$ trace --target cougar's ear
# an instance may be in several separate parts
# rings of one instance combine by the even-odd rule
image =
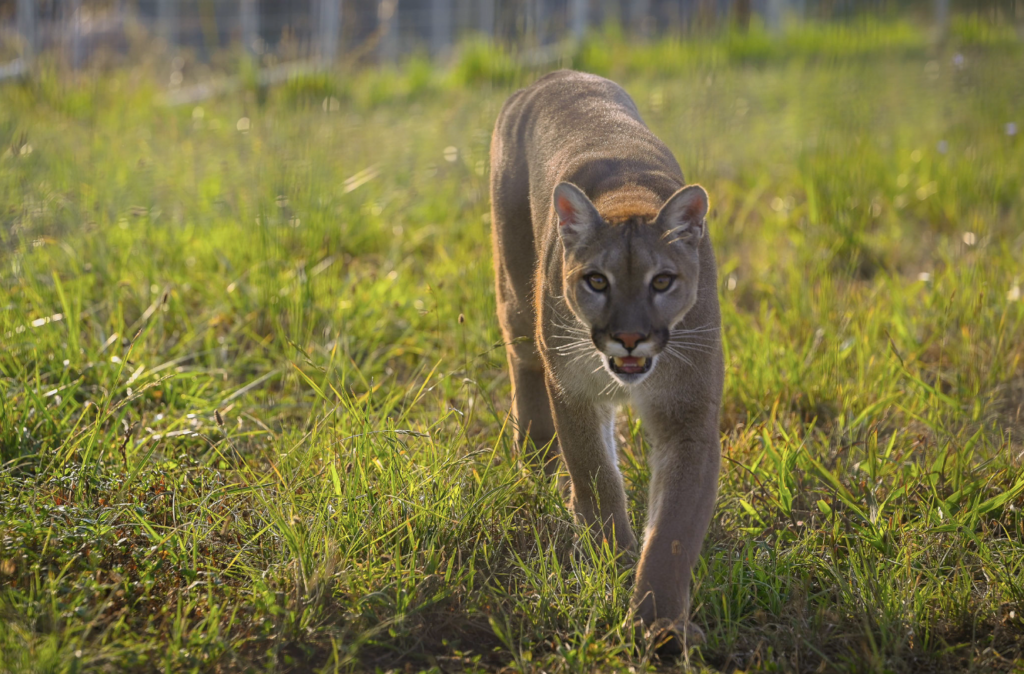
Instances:
[[[558,229],[560,237],[566,247],[574,246],[583,240],[597,227],[601,224],[602,220],[596,208],[584,192],[574,185],[567,182],[561,182],[555,187],[553,195],[553,203],[558,219],[559,224]]]
[[[709,198],[707,192],[699,185],[694,184],[681,189],[672,195],[662,207],[655,221],[664,228],[666,240],[672,243],[679,241],[696,243],[704,236],[706,228],[705,218],[709,208]]]

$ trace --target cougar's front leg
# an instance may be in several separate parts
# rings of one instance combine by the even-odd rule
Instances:
[[[597,540],[614,541],[619,550],[632,550],[636,543],[626,511],[626,499],[622,478],[617,466],[617,456],[613,438],[614,408],[609,405],[599,405],[567,395],[559,390],[549,375],[548,388],[559,446],[571,479],[571,506],[578,520],[590,526]]]
[[[716,500],[720,459],[717,400],[698,406],[673,405],[659,402],[638,405],[651,446],[649,461],[651,472],[648,520],[632,604],[646,625],[652,625],[657,621],[668,620],[676,633],[683,633],[689,622],[690,586],[692,570],[698,560],[703,540],[712,516]],[[699,634],[699,628],[689,632]]]

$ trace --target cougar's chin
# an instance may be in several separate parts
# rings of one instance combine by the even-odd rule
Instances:
[[[609,356],[606,360],[606,367],[615,377],[624,383],[631,384],[638,383],[646,377],[652,369],[654,365],[655,356],[639,357],[626,356],[628,357]]]

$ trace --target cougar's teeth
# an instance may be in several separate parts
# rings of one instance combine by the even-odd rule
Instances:
[[[646,370],[648,363],[648,357],[634,357],[630,356],[624,357],[618,357],[612,356],[611,361],[613,367],[626,373],[635,374]]]

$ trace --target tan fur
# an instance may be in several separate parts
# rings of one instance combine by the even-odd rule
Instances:
[[[635,548],[614,442],[614,413],[619,404],[631,403],[640,415],[651,446],[649,516],[635,584],[634,607],[646,625],[669,623],[677,634],[698,631],[688,626],[689,583],[715,504],[720,458],[718,420],[723,374],[715,259],[704,225],[708,197],[701,187],[685,185],[680,167],[668,149],[645,127],[631,98],[613,82],[591,75],[561,70],[512,95],[502,110],[493,133],[491,149],[491,197],[498,314],[505,339],[513,390],[513,409],[519,447],[553,448],[542,459],[550,473],[560,453],[571,479],[571,505],[579,520],[626,551]],[[613,356],[654,358],[647,374],[623,370],[649,361],[609,360]],[[654,291],[653,278],[667,269],[674,278],[668,291]],[[646,336],[629,352],[630,335]]]

